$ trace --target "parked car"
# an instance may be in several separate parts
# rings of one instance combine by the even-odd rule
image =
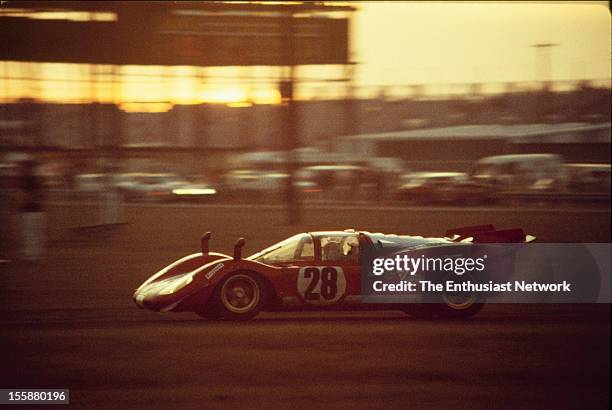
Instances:
[[[131,173],[124,173],[117,176],[116,186],[119,190],[124,200],[129,201],[165,201],[170,199],[172,187],[168,186],[166,178],[167,174],[161,174],[135,172]]]
[[[419,172],[408,175],[407,182],[400,186],[397,191],[397,195],[398,199],[413,201],[417,203],[477,204],[494,202],[495,198],[496,190],[494,186],[486,181],[474,180],[468,174],[459,172]]]
[[[330,165],[318,165],[303,167],[296,172],[296,178],[300,181],[313,181],[319,186],[322,192],[322,197],[335,200],[344,200],[367,199],[382,198],[386,192],[385,172],[369,167],[356,165],[338,164]]]
[[[227,195],[256,198],[263,199],[279,199],[284,195],[288,174],[283,172],[260,170],[234,170],[224,175],[224,186]],[[321,191],[319,185],[315,182],[308,180],[301,180],[295,179],[293,184],[295,191],[300,198],[309,199],[317,198]]]
[[[101,191],[104,187],[104,179],[105,175],[100,173],[90,173],[88,174],[80,174],[75,176],[75,188],[78,193],[97,193]]]
[[[558,154],[522,154],[502,155],[486,157],[477,161],[470,173],[473,180],[489,183],[496,186],[501,191],[527,191],[532,190],[541,191],[545,190],[554,191],[560,191],[564,189],[565,179],[565,170],[563,166],[563,158]]]
[[[193,183],[186,180],[173,173],[126,173],[117,175],[115,185],[122,194],[125,200],[140,201],[166,201],[204,199],[212,197],[218,192],[209,185],[204,183]]]
[[[572,163],[564,165],[567,171],[567,189],[572,192],[607,193],[609,194],[611,186],[611,164]]]

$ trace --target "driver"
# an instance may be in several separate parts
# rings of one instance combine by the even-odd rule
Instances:
[[[341,260],[343,257],[342,245],[340,243],[333,241],[328,242],[323,249],[324,260]]]

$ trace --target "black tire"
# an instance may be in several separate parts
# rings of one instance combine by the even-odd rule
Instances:
[[[403,306],[402,309],[403,312],[417,319],[432,319],[435,314],[434,304],[428,304],[426,303],[422,304],[417,303],[413,304],[408,304]]]
[[[437,303],[433,306],[435,314],[445,319],[466,319],[473,316],[481,310],[484,306],[483,299],[476,291],[470,291],[464,292],[460,291],[456,292],[450,292],[444,291],[438,296],[441,303]],[[471,281],[475,281],[475,279],[470,273],[465,273],[462,277],[462,279],[469,282]],[[458,277],[450,275],[450,278],[456,278]],[[444,280],[449,279],[448,275]]]
[[[468,306],[460,308],[453,307],[447,304],[437,304],[433,305],[435,313],[441,317],[441,318],[448,319],[458,320],[470,318],[476,314],[484,307],[484,303],[473,303]]]
[[[264,301],[264,286],[258,276],[249,272],[235,272],[226,277],[217,287],[215,291],[214,300],[215,306],[221,318],[228,320],[249,320],[256,316],[262,308]]]
[[[195,313],[199,315],[201,317],[207,320],[220,320],[222,317],[216,303],[209,303],[209,304],[202,308],[195,311]]]

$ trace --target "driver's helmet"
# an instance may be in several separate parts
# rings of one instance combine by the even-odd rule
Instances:
[[[331,241],[324,246],[323,251],[324,259],[329,260],[339,260],[343,258],[342,246],[339,242]]]

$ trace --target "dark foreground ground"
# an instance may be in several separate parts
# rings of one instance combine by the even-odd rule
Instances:
[[[149,275],[173,259],[198,248],[197,231],[215,230],[212,249],[228,252],[237,235],[247,235],[247,254],[301,230],[343,227],[352,220],[352,226],[375,230],[376,221],[383,231],[419,233],[402,227],[416,216],[390,213],[388,218],[370,214],[310,214],[302,227],[286,227],[275,209],[255,208],[238,212],[234,209],[131,208],[126,216],[131,223],[108,232],[92,229],[65,230],[86,219],[87,210],[66,207],[53,209],[50,215],[55,230],[48,260],[39,267],[5,262],[0,268],[2,322],[0,388],[70,388],[72,407],[81,408],[362,408],[609,408],[609,305],[489,305],[475,318],[466,322],[418,321],[398,312],[304,313],[265,313],[248,323],[205,322],[192,314],[161,314],[138,310],[130,300],[132,290]],[[525,214],[521,217],[532,233],[553,239],[569,231],[563,215],[555,223],[547,216]],[[478,216],[455,214],[428,221],[416,220],[420,228],[439,232],[440,218],[459,219],[469,224]],[[605,232],[593,232],[597,223],[609,234],[609,222],[578,216],[569,219],[602,238]],[[514,225],[515,213],[494,214],[500,227]]]

